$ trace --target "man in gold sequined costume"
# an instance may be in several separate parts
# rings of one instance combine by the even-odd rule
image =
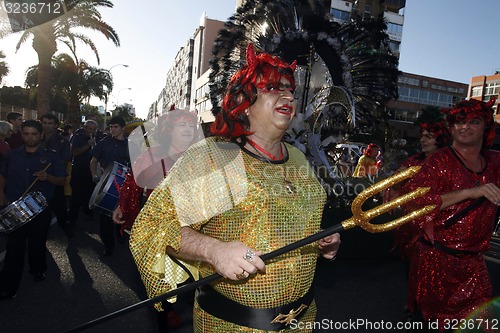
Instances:
[[[353,177],[358,178],[368,177],[372,177],[376,175],[379,169],[378,162],[376,158],[379,152],[379,147],[371,142],[368,146],[359,160],[353,173]]]
[[[232,78],[212,130],[215,135],[194,145],[181,156],[164,181],[154,190],[133,226],[130,242],[131,250],[150,297],[160,295],[172,289],[187,278],[186,272],[173,262],[167,253],[181,259],[195,277],[206,277],[216,272],[225,278],[212,285],[199,288],[194,308],[194,332],[246,332],[285,331],[295,327],[294,322],[311,322],[315,320],[316,310],[311,286],[318,256],[333,260],[340,244],[340,236],[335,234],[264,263],[259,256],[282,247],[319,231],[326,194],[302,153],[292,146],[282,142],[282,138],[295,114],[295,105],[293,96],[295,63],[288,64],[273,56],[264,53],[256,54],[251,43],[247,49],[247,62]]]

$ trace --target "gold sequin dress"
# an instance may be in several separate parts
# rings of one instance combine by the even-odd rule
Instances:
[[[216,138],[209,138],[194,145],[179,159],[163,182],[155,189],[133,225],[130,241],[130,248],[150,297],[164,294],[186,280],[187,274],[165,254],[167,245],[178,250],[180,245],[180,227],[188,226],[205,234],[226,241],[238,240],[251,248],[268,253],[319,231],[321,218],[326,195],[303,154],[297,149],[287,144],[288,158],[278,162],[265,161],[233,143],[221,142]],[[220,280],[212,286],[227,298],[253,308],[271,308],[290,303],[305,294],[311,287],[318,255],[317,244],[313,243],[299,249],[280,256],[266,263],[266,272],[244,281]],[[240,326],[224,321],[204,312],[195,301],[194,316],[195,332],[262,332],[259,330]],[[195,277],[212,275],[215,271],[207,263],[189,262],[188,267]],[[313,323],[316,313],[314,300],[300,320]]]

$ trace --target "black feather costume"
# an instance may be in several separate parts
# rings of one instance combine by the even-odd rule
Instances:
[[[276,55],[288,62],[297,61],[296,80],[297,115],[287,133],[285,140],[293,144],[307,155],[312,165],[317,168],[325,167],[327,171],[320,174],[322,179],[335,184],[344,182],[333,171],[324,151],[325,144],[345,141],[345,137],[360,128],[374,128],[385,116],[385,103],[392,98],[397,98],[397,78],[399,74],[397,58],[389,51],[386,25],[382,18],[362,19],[354,16],[350,22],[341,25],[333,21],[323,8],[320,1],[292,0],[258,1],[250,0],[245,2],[227,22],[215,42],[211,64],[210,93],[214,116],[218,113],[225,90],[231,77],[242,64],[246,47],[251,41],[257,50]]]

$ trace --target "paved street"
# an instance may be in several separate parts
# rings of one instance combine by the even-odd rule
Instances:
[[[109,258],[99,256],[103,249],[98,236],[98,221],[80,221],[76,226],[74,238],[68,239],[63,232],[56,224],[52,225],[47,246],[49,253],[47,277],[44,282],[34,283],[26,268],[22,283],[18,291],[17,298],[0,302],[0,315],[9,320],[2,320],[0,325],[6,327],[1,332],[62,332],[116,310],[144,299],[145,294],[126,245],[118,245],[113,256]],[[89,331],[90,332],[108,332],[112,330],[119,332],[155,332],[155,324],[152,318],[153,313],[148,309],[141,309],[124,317],[113,320]],[[2,236],[2,250],[5,241]]]
[[[0,333],[24,333],[28,332],[57,333],[66,331],[92,320],[96,319],[145,299],[145,291],[126,244],[118,244],[112,257],[104,258],[100,256],[102,249],[98,234],[98,221],[86,221],[82,218],[76,226],[74,238],[68,239],[56,224],[51,227],[48,244],[49,264],[46,281],[35,284],[26,270],[17,298],[0,302]],[[403,311],[406,285],[402,264],[397,257],[389,255],[390,235],[371,235],[359,230],[349,230],[344,233],[343,251],[335,262],[319,261],[315,285],[317,289],[318,319],[325,319],[337,322],[364,319],[376,322],[384,321],[395,323],[404,319]],[[142,308],[89,329],[83,332],[156,333],[157,329],[155,316],[152,308]],[[495,294],[500,296],[500,263],[490,263],[492,280],[496,281]],[[192,332],[186,305],[179,308],[183,318],[183,326],[174,332],[178,333]],[[0,236],[0,259],[3,263],[5,238]],[[332,332],[326,328],[319,328],[316,332]],[[351,332],[373,332],[359,329]]]

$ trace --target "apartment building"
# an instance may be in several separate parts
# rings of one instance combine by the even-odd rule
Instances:
[[[165,84],[165,92],[163,98],[162,114],[169,109],[171,105],[175,105],[176,108],[183,108],[181,109],[189,108],[190,104],[191,96],[192,78],[191,74],[193,69],[194,39],[189,39],[183,47],[179,51],[176,56],[172,65],[167,74]]]
[[[496,71],[493,75],[486,75],[476,76],[471,78],[468,93],[468,99],[475,99],[485,101],[489,101],[492,97],[497,98],[494,107],[495,113],[494,117],[497,124],[500,124],[500,112],[499,108],[500,100],[500,71]]]
[[[402,38],[404,19],[404,9],[406,4],[406,0],[331,0],[330,13],[334,21],[340,23],[348,21],[353,14],[359,15],[363,17],[377,17],[381,15],[383,16],[387,23],[387,33],[389,37],[389,46],[394,55],[399,56],[401,42]]]
[[[417,137],[419,129],[414,126],[414,122],[418,117],[421,110],[427,106],[436,106],[440,108],[450,107],[467,97],[468,85],[463,83],[403,72],[398,79],[398,85],[399,99],[389,101],[386,106],[390,111],[391,116],[389,123],[394,129],[401,131],[402,137]]]
[[[214,119],[211,113],[211,106],[208,93],[208,83],[209,63],[214,42],[219,32],[223,27],[225,22],[208,18],[204,12],[200,19],[200,23],[194,32],[192,38],[188,39],[185,45],[180,48],[166,76],[165,86],[159,94],[157,99],[150,107],[148,118],[154,118],[163,114],[169,110],[172,105],[178,108],[197,110],[204,122],[210,122]]]
[[[193,39],[188,39],[185,45],[180,48],[166,76],[165,85],[159,94],[157,99],[150,107],[147,118],[152,119],[157,118],[169,110],[173,104],[177,108],[189,108],[191,97],[191,77],[193,57],[194,41]]]
[[[191,80],[193,83],[191,87],[191,94],[190,109],[197,111],[201,119],[204,123],[213,122],[214,118],[211,112],[212,107],[209,94],[209,74],[211,54],[212,48],[220,30],[223,29],[225,22],[211,19],[203,15],[200,20],[200,25],[196,30],[193,37],[194,41],[193,68]]]

